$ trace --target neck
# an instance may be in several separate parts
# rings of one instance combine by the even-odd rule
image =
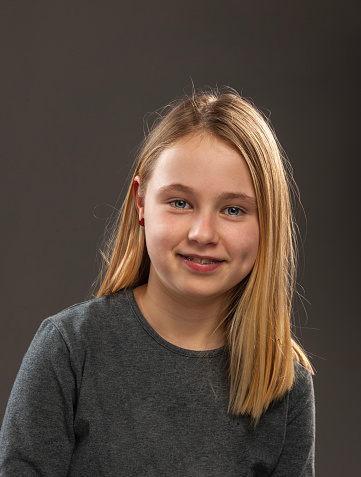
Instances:
[[[156,332],[166,340],[171,343],[182,348],[194,350],[207,350],[219,348],[225,343],[223,328],[219,325],[223,307],[223,297],[207,298],[206,300],[196,299],[189,299],[174,295],[162,287],[154,287],[149,283],[138,288],[134,289],[134,294],[139,307],[143,315]]]

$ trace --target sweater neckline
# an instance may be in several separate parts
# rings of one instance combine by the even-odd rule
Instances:
[[[145,318],[141,312],[137,303],[133,292],[133,288],[129,288],[124,290],[125,294],[133,312],[136,318],[141,325],[150,337],[156,341],[159,344],[170,351],[187,357],[206,358],[218,356],[224,354],[226,349],[227,344],[222,346],[222,347],[210,350],[198,351],[179,347],[169,342],[159,335],[148,322]]]

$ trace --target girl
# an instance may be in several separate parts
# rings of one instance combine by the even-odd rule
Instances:
[[[144,142],[121,214],[119,227],[109,250],[105,275],[96,298],[73,306],[43,322],[24,359],[10,398],[1,434],[1,476],[208,476],[314,476],[314,403],[310,364],[304,352],[291,337],[290,320],[295,274],[294,228],[289,191],[290,180],[275,137],[268,123],[254,107],[235,92],[200,92],[178,103],[155,126]]]

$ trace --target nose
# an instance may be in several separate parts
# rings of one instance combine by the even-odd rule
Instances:
[[[203,213],[196,216],[194,218],[188,233],[188,237],[190,241],[194,241],[203,246],[206,245],[215,244],[219,241],[219,236],[217,226],[217,219],[210,214]]]

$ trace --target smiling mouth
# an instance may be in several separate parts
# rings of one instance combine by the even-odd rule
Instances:
[[[217,263],[221,262],[221,260],[212,259],[208,258],[204,258],[188,256],[182,255],[186,260],[198,263],[204,265],[208,264]]]

